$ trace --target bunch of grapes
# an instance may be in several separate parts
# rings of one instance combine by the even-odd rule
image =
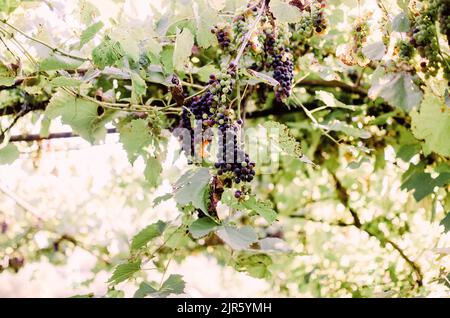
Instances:
[[[266,65],[273,70],[273,78],[281,84],[276,87],[275,95],[277,101],[282,102],[291,95],[293,80],[293,71],[294,69],[292,59],[289,48],[285,47],[285,39],[276,36],[274,28],[269,27],[264,28],[265,38],[264,47],[266,55]]]
[[[438,18],[440,25],[440,29],[441,33],[447,36],[447,40],[450,47],[450,1],[448,0],[436,0],[436,4],[438,8]]]
[[[236,184],[240,184],[242,182],[250,182],[254,179],[255,172],[254,168],[256,163],[250,161],[249,156],[242,149],[238,141],[238,132],[239,130],[237,125],[232,125],[227,128],[223,127],[219,127],[219,144],[217,158],[218,161],[215,163],[215,167],[219,176],[232,179]],[[243,188],[241,188],[235,192],[235,197],[240,199],[243,194]]]
[[[318,0],[311,4],[311,15],[314,28],[315,32],[319,34],[321,34],[326,30],[328,26],[328,22],[326,18],[324,12],[325,7],[326,9],[326,0]]]
[[[408,61],[413,57],[414,53],[414,49],[412,45],[407,41],[401,40],[399,40],[396,45],[396,50],[398,50],[398,53],[400,60],[404,61]]]
[[[216,35],[219,45],[219,47],[223,50],[232,50],[231,43],[232,45],[233,37],[232,30],[230,25],[220,24],[221,25],[216,25],[211,31],[212,33]]]
[[[437,37],[436,28],[434,21],[435,17],[435,10],[433,7],[429,7],[422,11],[415,19],[410,35],[410,42],[417,50],[420,56],[428,61],[428,63],[424,61],[421,64],[422,71],[426,72],[428,76],[436,76],[440,67],[439,45]]]

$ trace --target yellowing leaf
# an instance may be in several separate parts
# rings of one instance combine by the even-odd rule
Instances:
[[[270,9],[271,11],[279,22],[294,23],[299,22],[301,18],[301,12],[297,7],[293,6],[286,2],[282,0],[272,0],[270,3]]]

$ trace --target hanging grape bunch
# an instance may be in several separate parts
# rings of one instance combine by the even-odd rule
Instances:
[[[220,48],[225,51],[229,51],[233,49],[233,47],[231,46],[233,39],[232,29],[230,25],[224,24],[219,24],[214,27],[211,31],[214,35],[215,34]]]

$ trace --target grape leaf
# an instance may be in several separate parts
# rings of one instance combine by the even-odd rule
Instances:
[[[139,271],[140,269],[141,261],[136,261],[138,262],[127,263],[121,264],[117,266],[108,282],[109,283],[113,284],[117,284],[122,282],[132,277],[135,273]]]
[[[192,223],[189,229],[190,232],[195,239],[201,238],[201,237],[205,236],[216,229],[218,226],[218,224],[208,217],[204,217],[199,219],[198,219]]]
[[[71,126],[74,132],[78,133],[81,137],[92,143],[93,143],[105,137],[106,132],[105,125],[107,121],[109,121],[114,114],[113,112],[106,112],[100,116],[98,114],[98,105],[91,101],[74,96],[59,88],[56,93],[52,96],[44,114],[49,117],[47,118],[54,119],[60,115],[63,123]]]
[[[302,16],[301,11],[296,7],[289,4],[288,3],[281,0],[272,0],[270,3],[270,9],[273,14],[278,21],[284,23],[295,23],[299,22]]]
[[[264,218],[270,224],[277,220],[277,214],[272,208],[270,203],[266,201],[260,201],[255,198],[255,196],[249,196],[251,197],[247,200],[240,203],[241,206],[247,209],[255,212]]]
[[[434,187],[442,187],[450,182],[450,172],[442,173],[436,178],[432,178],[430,173],[420,172],[411,176],[401,185],[401,189],[405,189],[409,191],[414,190],[413,195],[417,202],[421,200],[430,194],[434,192]]]
[[[147,160],[146,165],[144,172],[144,175],[147,181],[151,187],[155,187],[159,184],[162,170],[162,167],[160,162],[157,158],[153,157],[149,157]]]
[[[387,101],[391,105],[399,108],[407,112],[409,112],[415,107],[419,106],[423,95],[419,88],[414,83],[410,74],[402,72],[402,73],[389,74],[376,80],[372,85],[369,91],[369,95],[373,100],[377,97],[381,97]]]
[[[122,143],[123,147],[127,153],[130,163],[133,164],[139,155],[145,154],[145,148],[151,144],[153,140],[153,138],[148,127],[147,121],[143,119],[135,119],[128,123],[119,127],[120,139],[121,144]]]
[[[13,162],[17,159],[18,159],[20,154],[17,148],[14,144],[10,143],[8,143],[5,147],[1,148],[0,149],[0,163],[1,165],[5,164],[9,164]]]
[[[40,71],[65,70],[74,70],[78,68],[82,63],[81,61],[59,56],[51,56],[47,58],[40,62],[39,67]]]
[[[143,298],[149,296],[160,298],[164,298],[172,294],[180,294],[184,293],[185,283],[181,275],[171,274],[164,282],[159,290],[153,287],[149,284],[145,282],[141,283],[138,290],[135,292],[134,297],[137,298]]]
[[[249,248],[250,245],[256,242],[258,238],[256,234],[251,227],[247,226],[240,228],[238,228],[231,226],[226,225],[219,228],[216,233],[220,238],[232,248],[236,250],[241,250]]]
[[[134,297],[135,298],[143,298],[147,296],[158,292],[158,290],[153,287],[149,284],[145,282],[142,282],[139,287],[139,289],[135,292]]]
[[[198,0],[193,2],[193,7],[194,15],[196,23],[197,30],[196,35],[197,42],[199,46],[205,49],[217,43],[216,37],[212,34],[211,30],[214,25],[218,23],[219,17],[216,11],[212,8],[211,8],[206,0]]]
[[[152,224],[146,227],[133,237],[131,245],[131,250],[136,250],[141,248],[147,245],[150,241],[159,236],[163,233],[167,225],[165,222],[159,221],[157,222]]]
[[[173,65],[176,70],[180,71],[184,70],[185,66],[188,62],[192,52],[192,48],[194,44],[194,38],[191,32],[188,28],[184,28],[182,31],[177,33],[173,55]]]
[[[417,139],[424,140],[423,150],[427,154],[433,151],[443,156],[450,157],[450,144],[449,140],[450,132],[450,109],[445,104],[442,99],[430,93],[426,93],[419,112],[414,110],[411,114],[412,120],[412,130],[414,135]]]
[[[15,84],[15,78],[11,77],[4,77],[0,76],[0,86],[4,86],[8,87],[11,86]]]
[[[174,186],[174,198],[177,203],[183,206],[192,203],[194,207],[200,209],[204,212],[207,212],[207,207],[205,203],[204,197],[209,185],[210,178],[209,169],[205,168],[198,169],[194,169],[190,170],[178,179]]]
[[[142,103],[142,98],[146,93],[147,89],[147,85],[144,79],[142,79],[140,75],[135,72],[132,72],[131,75],[132,84],[131,103],[134,104],[138,104]]]
[[[173,198],[173,194],[169,193],[166,193],[166,194],[159,196],[154,199],[153,204],[155,206],[159,205],[161,202],[166,201],[172,198]]]
[[[276,122],[272,121],[268,121],[263,124],[263,126],[268,132],[270,140],[271,139],[278,142],[278,146],[286,153],[291,156],[298,158],[302,157],[303,155],[300,144],[297,141],[291,134],[288,127],[286,125]]]
[[[80,37],[80,41],[79,48],[81,48],[87,43],[93,39],[98,32],[102,29],[104,25],[102,21],[100,21],[98,22],[93,24],[83,31]]]
[[[334,108],[341,108],[351,110],[353,111],[357,108],[354,106],[347,105],[336,99],[334,95],[332,93],[324,91],[316,91],[316,98],[324,103],[326,106]]]
[[[50,81],[51,86],[52,85],[58,87],[79,87],[83,82],[80,80],[72,78],[61,76],[54,78]]]
[[[392,22],[392,25],[393,31],[400,32],[405,32],[409,31],[410,27],[410,22],[406,13],[405,12],[401,12],[401,13],[395,16]]]
[[[101,69],[103,69],[107,66],[113,66],[117,62],[124,56],[124,52],[119,42],[106,37],[99,46],[93,49],[92,54],[92,58],[95,65]]]
[[[241,253],[237,258],[234,266],[237,271],[242,272],[247,272],[250,276],[258,278],[267,278],[271,276],[270,272],[268,268],[272,263],[272,258],[266,254],[261,253],[255,254]]]
[[[362,49],[363,54],[367,57],[372,60],[381,60],[384,56],[386,53],[386,47],[382,41],[378,41],[364,46]]]

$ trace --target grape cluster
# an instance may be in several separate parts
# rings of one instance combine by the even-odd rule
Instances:
[[[223,126],[219,128],[219,144],[217,158],[218,161],[214,164],[218,175],[231,178],[236,184],[240,184],[242,182],[250,182],[254,179],[255,172],[254,168],[256,163],[250,161],[249,156],[241,148],[238,141],[238,132],[239,130],[237,125],[231,125],[226,128]],[[242,189],[235,192],[235,197],[240,198],[243,193]]]
[[[231,27],[229,25],[221,24],[220,25],[216,25],[211,31],[214,35],[215,34],[218,41],[219,45],[222,50],[230,50],[232,41],[233,40],[232,31]]]
[[[441,33],[447,36],[447,40],[450,47],[450,1],[448,0],[435,0],[437,1],[438,11],[438,18],[440,26],[440,29]]]
[[[281,84],[275,88],[276,101],[282,102],[290,96],[293,82],[293,68],[292,56],[290,53],[289,48],[285,47],[281,41],[275,37],[273,29],[267,28],[264,30],[266,37],[264,45],[265,51],[267,55],[267,62],[273,70],[273,78]]]
[[[413,57],[414,53],[414,49],[412,45],[408,42],[407,41],[399,40],[396,45],[396,48],[398,51],[399,58],[404,61],[408,61]]]
[[[325,7],[326,9],[326,0],[318,0],[312,5],[311,6],[311,12],[312,20],[315,32],[319,34],[321,34],[326,30],[328,26],[328,22],[326,18],[324,12]]]

